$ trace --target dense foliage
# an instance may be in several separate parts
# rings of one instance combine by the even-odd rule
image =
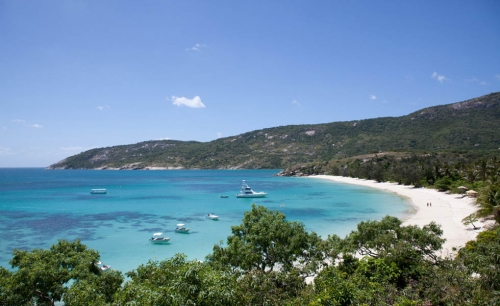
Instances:
[[[124,278],[119,271],[101,271],[98,267],[99,255],[96,251],[89,249],[78,240],[71,242],[61,240],[48,250],[36,249],[31,251],[21,250],[14,250],[14,256],[10,263],[15,270],[12,272],[0,267],[0,305],[54,305],[58,301],[65,300],[68,305],[103,304],[111,302],[114,294],[122,284]]]
[[[192,169],[197,168],[203,169],[256,168],[280,169],[303,163],[322,162],[376,152],[394,151],[416,153],[425,151],[430,152],[443,152],[464,151],[482,154],[500,149],[500,139],[497,134],[500,129],[500,93],[494,93],[462,102],[423,109],[408,115],[395,118],[391,117],[309,125],[292,125],[263,129],[204,143],[192,141],[187,142],[171,140],[148,141],[130,145],[93,149],[68,158],[49,167],[51,169],[146,169],[150,167],[163,167]]]
[[[341,176],[346,176],[379,181],[377,182],[391,181],[406,185],[413,185],[417,187],[432,187],[441,191],[462,192],[457,188],[462,186],[468,189],[480,189],[489,184],[494,185],[500,183],[500,153],[483,154],[479,156],[469,153],[449,152],[451,153],[421,154],[413,154],[409,155],[401,153],[370,154],[341,160],[333,160],[328,162],[307,164],[291,167],[282,171],[282,175],[304,175],[327,174]],[[494,198],[496,194],[489,195]]]
[[[317,247],[321,238],[314,233],[307,233],[302,223],[285,221],[285,215],[277,211],[271,211],[262,206],[257,206],[253,203],[252,210],[244,214],[242,225],[232,227],[232,235],[227,240],[227,247],[216,245],[212,254],[208,257],[210,261],[215,262],[232,270],[250,272],[256,270],[267,274],[275,271],[288,272],[294,270],[299,271],[298,266],[305,277],[314,270],[316,260],[321,260],[321,255]]]

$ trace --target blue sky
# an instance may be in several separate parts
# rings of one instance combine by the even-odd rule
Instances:
[[[457,102],[500,90],[500,1],[337,1],[333,0],[219,1],[129,1],[125,0],[87,1],[23,1],[0,0],[0,167],[43,167],[88,149],[162,139],[209,141],[263,128],[297,124],[310,124],[404,115],[426,107]]]

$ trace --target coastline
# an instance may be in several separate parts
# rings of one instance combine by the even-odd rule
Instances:
[[[461,196],[456,194],[447,194],[434,189],[424,188],[415,188],[411,186],[400,185],[388,182],[379,183],[375,181],[348,177],[321,175],[316,175],[311,178],[327,179],[339,183],[353,184],[388,191],[408,198],[410,202],[415,208],[415,212],[403,221],[403,225],[416,225],[420,227],[428,224],[433,221],[441,225],[443,232],[442,237],[446,239],[441,252],[441,256],[455,255],[454,247],[458,249],[464,246],[469,241],[475,239],[477,235],[484,227],[487,223],[480,221],[473,223],[481,229],[475,231],[471,225],[467,226],[463,225],[461,221],[465,217],[476,211],[475,199]],[[431,202],[431,206],[426,205]]]

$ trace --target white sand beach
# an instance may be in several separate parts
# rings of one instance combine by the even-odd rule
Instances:
[[[456,194],[447,194],[433,189],[423,188],[416,188],[387,182],[379,183],[375,181],[346,177],[322,175],[312,176],[318,178],[325,179],[341,183],[354,184],[383,190],[395,193],[401,196],[407,197],[415,207],[416,212],[403,222],[404,225],[417,225],[421,227],[428,224],[433,221],[442,226],[443,236],[446,240],[443,246],[442,256],[456,254],[452,250],[453,247],[464,247],[467,241],[475,239],[480,230],[473,230],[471,226],[466,226],[461,223],[462,219],[477,210],[477,206],[474,205],[475,199],[461,196]],[[475,225],[481,227],[487,225],[478,221]],[[426,205],[431,202],[431,206]]]

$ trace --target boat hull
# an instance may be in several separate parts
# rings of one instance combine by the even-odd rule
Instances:
[[[239,198],[261,198],[266,197],[267,193],[254,193],[252,194],[237,194],[236,197]]]
[[[92,189],[90,193],[93,194],[106,194],[107,192],[107,190],[105,189]]]
[[[170,241],[170,239],[166,240],[167,239],[163,240],[151,240],[149,241],[153,244],[168,244]]]

